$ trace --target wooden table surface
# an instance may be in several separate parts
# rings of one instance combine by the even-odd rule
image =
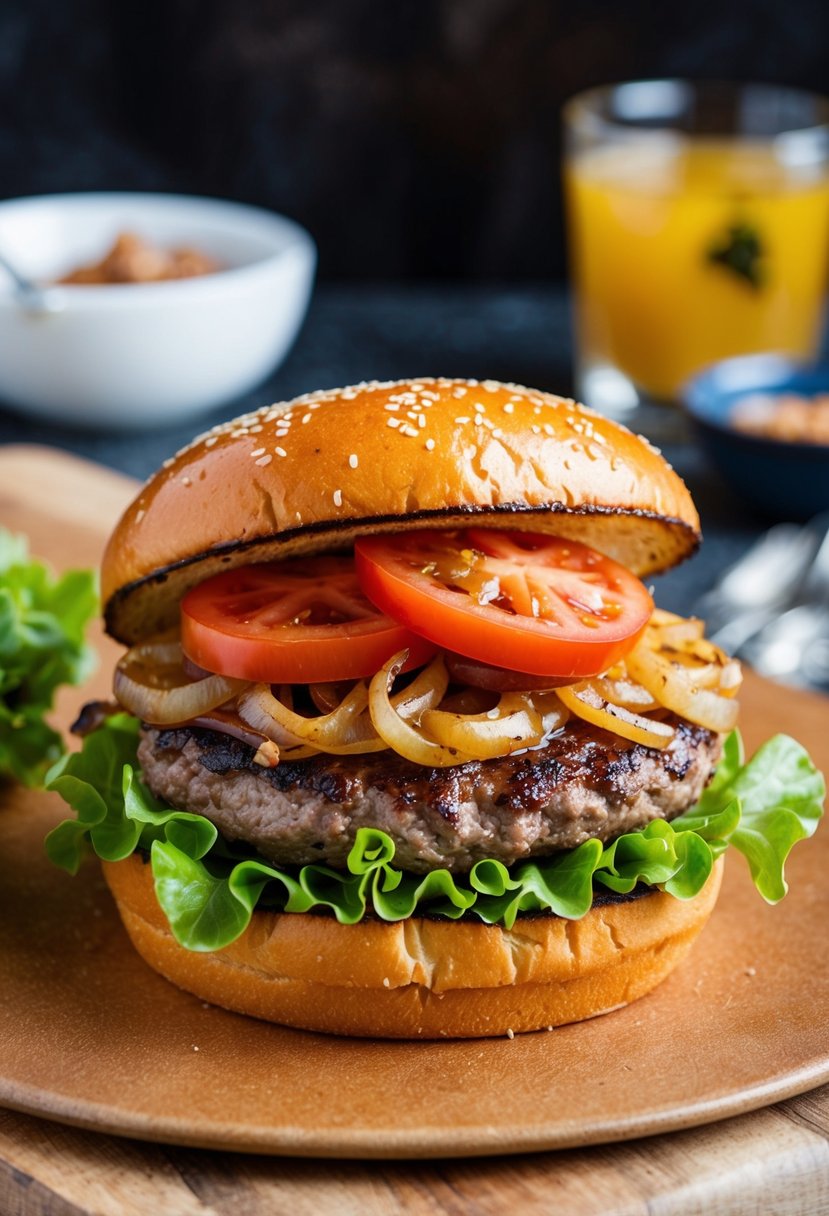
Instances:
[[[499,1214],[506,1212],[603,1214],[780,1213],[809,1216],[829,1213],[829,1090],[827,1086],[775,1106],[705,1127],[620,1144],[534,1155],[467,1160],[416,1162],[342,1162],[281,1159],[140,1143],[76,1129],[10,1111],[0,1111],[0,1216],[130,1216],[141,1213],[253,1216],[277,1213],[396,1213]],[[71,561],[93,564],[101,548],[101,520],[114,520],[132,485],[116,474],[97,472],[63,455],[46,458],[42,450],[0,449],[0,524],[27,529],[35,552],[55,551],[53,514],[21,513],[21,501],[31,502],[31,487],[62,501],[62,516],[73,533]],[[826,1018],[828,1010],[815,1009],[815,1017]]]

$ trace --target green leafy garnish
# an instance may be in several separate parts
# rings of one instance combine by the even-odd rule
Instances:
[[[85,740],[83,750],[59,761],[49,776],[49,788],[58,791],[77,812],[77,819],[64,821],[47,836],[46,849],[52,860],[74,874],[89,846],[104,860],[121,860],[138,848],[149,851],[157,897],[178,943],[194,951],[212,951],[228,945],[244,931],[257,904],[294,913],[327,912],[344,924],[358,923],[368,911],[390,923],[424,912],[456,919],[466,914],[511,928],[521,913],[549,911],[576,920],[591,908],[596,890],[629,893],[639,882],[660,888],[681,899],[691,899],[704,887],[717,857],[730,845],[746,855],[756,888],[767,901],[776,902],[785,894],[784,865],[793,843],[813,833],[822,813],[824,783],[802,746],[784,735],[775,736],[744,766],[739,736],[728,736],[720,769],[694,808],[670,823],[656,819],[640,831],[626,833],[605,847],[595,839],[548,859],[521,862],[511,868],[494,859],[478,861],[467,875],[454,876],[444,868],[420,876],[394,868],[394,844],[384,831],[360,828],[343,872],[316,863],[299,868],[271,866],[243,846],[228,845],[205,817],[164,807],[146,788],[135,771],[138,722],[124,714],[113,717]]]
[[[11,776],[30,786],[39,784],[49,766],[64,752],[61,736],[46,723],[43,716],[52,708],[55,691],[60,685],[81,683],[93,667],[93,651],[83,642],[86,625],[98,608],[95,578],[90,571],[71,571],[57,579],[42,563],[30,560],[25,540],[0,528],[0,776]]]
[[[765,251],[760,237],[756,230],[746,223],[735,223],[730,226],[726,234],[709,248],[707,256],[709,262],[724,268],[756,290],[763,286],[764,279],[764,265]]]

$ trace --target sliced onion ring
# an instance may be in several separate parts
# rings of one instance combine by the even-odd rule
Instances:
[[[429,710],[423,715],[422,724],[433,738],[445,747],[454,748],[480,760],[493,759],[538,744],[544,736],[544,729],[540,715],[526,693],[504,693],[495,708],[486,712],[474,714],[463,714],[440,710]]]
[[[385,746],[365,713],[368,701],[368,694],[364,681],[356,684],[337,708],[328,714],[312,718],[298,714],[273,695],[268,685],[263,684],[251,685],[238,699],[238,712],[242,719],[282,747],[288,749],[306,744],[326,753],[342,755],[382,750]],[[286,751],[285,759],[299,757]]]
[[[389,689],[405,663],[407,652],[401,651],[388,660],[372,679],[369,690],[369,700],[371,716],[375,728],[388,746],[407,759],[428,767],[449,767],[463,763],[472,758],[453,748],[445,747],[405,720],[395,708],[389,697]]]
[[[352,681],[343,683],[331,682],[308,684],[308,692],[313,703],[322,715],[332,712],[340,705],[350,688]],[[283,701],[293,707],[292,701],[285,696],[281,688],[280,695]]]
[[[390,698],[390,702],[395,711],[405,720],[419,722],[425,712],[436,708],[442,700],[448,687],[449,677],[442,657],[439,653],[417,676],[408,686]]]
[[[651,747],[664,748],[674,739],[675,730],[665,723],[636,714],[622,707],[608,703],[588,681],[557,690],[557,695],[574,714],[595,725],[636,743]]]
[[[698,686],[693,668],[672,662],[668,657],[653,650],[645,643],[638,646],[626,658],[629,673],[659,700],[660,704],[705,729],[722,733],[730,731],[736,725],[739,709],[737,702],[730,696],[725,696]]]
[[[554,733],[562,729],[566,724],[570,716],[570,711],[553,691],[532,694],[532,703],[541,716],[543,731],[543,739],[547,739]]]
[[[247,685],[246,681],[214,675],[195,681],[189,680],[182,665],[182,652],[179,642],[144,643],[129,650],[116,665],[113,686],[114,695],[121,705],[143,721],[153,725],[168,725],[186,722],[220,706],[239,693]]]
[[[602,676],[590,681],[590,683],[604,700],[633,712],[643,713],[659,708],[659,702],[647,689],[629,678]]]

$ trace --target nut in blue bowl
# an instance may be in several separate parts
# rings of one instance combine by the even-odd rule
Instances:
[[[705,451],[736,492],[766,516],[777,519],[805,519],[829,509],[829,363],[804,365],[774,353],[733,358],[714,364],[686,384],[682,399]]]

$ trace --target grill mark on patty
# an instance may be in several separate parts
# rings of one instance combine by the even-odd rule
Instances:
[[[662,751],[624,740],[576,719],[542,747],[492,761],[473,761],[451,768],[425,768],[390,751],[343,757],[322,755],[299,761],[284,761],[270,769],[254,763],[254,749],[241,741],[203,728],[177,727],[159,731],[154,744],[157,751],[181,751],[191,738],[199,750],[199,763],[213,774],[249,771],[284,794],[296,788],[322,794],[330,803],[346,805],[367,785],[385,791],[405,808],[420,802],[427,787],[430,804],[449,824],[457,822],[462,786],[474,787],[497,771],[499,790],[493,800],[502,810],[536,810],[546,805],[557,790],[571,782],[585,783],[609,800],[630,792],[630,782],[642,769],[643,761],[658,758],[662,768],[675,780],[685,779],[700,748],[711,746],[715,734],[678,718],[665,717],[677,730],[671,747]]]
[[[448,769],[424,768],[389,751],[351,756],[319,756],[266,768],[254,763],[254,750],[244,742],[201,727],[144,728],[138,756],[152,792],[179,808],[207,815],[227,838],[244,840],[277,864],[323,862],[342,867],[360,826],[380,828],[393,838],[400,867],[420,872],[442,866],[461,873],[484,856],[510,863],[575,847],[590,836],[606,841],[658,818],[673,819],[697,800],[719,757],[721,737],[672,717],[677,736],[668,749],[660,750],[633,744],[576,719],[542,747],[496,760],[474,761]]]

